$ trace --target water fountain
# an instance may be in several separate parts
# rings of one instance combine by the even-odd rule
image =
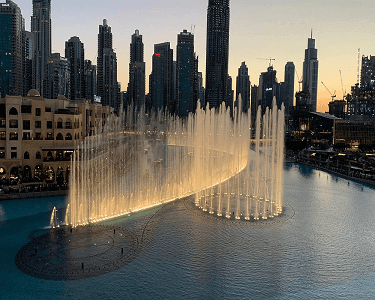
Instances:
[[[195,194],[195,205],[208,213],[235,219],[256,220],[276,216],[282,212],[282,178],[284,123],[284,109],[278,110],[274,100],[273,110],[268,109],[263,117],[259,108],[255,129],[255,139],[251,140],[251,116],[234,109],[233,118],[223,104],[218,110],[198,107],[197,112],[184,119],[167,117],[164,113],[159,112],[146,118],[142,115],[137,116],[137,121],[131,109],[127,115],[119,118],[109,118],[104,126],[100,127],[94,135],[85,139],[72,156],[69,201],[64,224],[74,227],[96,223],[154,207]]]

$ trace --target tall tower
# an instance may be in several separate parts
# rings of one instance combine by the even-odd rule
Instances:
[[[97,88],[98,96],[101,97],[101,103],[106,106],[110,106],[116,109],[120,109],[120,102],[118,98],[117,68],[117,59],[116,54],[113,50],[112,39],[112,35],[111,28],[108,24],[106,19],[103,20],[103,25],[99,25],[98,44],[97,74]]]
[[[312,38],[312,32],[311,34],[311,38],[308,39],[308,47],[305,51],[305,59],[303,65],[303,91],[310,94],[310,100],[311,110],[316,113],[317,107],[317,99],[318,77],[318,67],[317,50],[315,47],[315,39]]]
[[[33,87],[39,91],[42,97],[47,94],[48,78],[48,61],[51,55],[51,47],[52,43],[51,39],[51,0],[33,0],[33,15],[31,18],[31,31],[34,33],[35,41],[34,72]]]
[[[251,87],[250,78],[248,72],[248,68],[245,63],[246,62],[242,62],[242,63],[238,70],[238,74],[236,84],[236,106],[238,109],[239,101],[239,96],[241,93],[242,104],[241,111],[247,113],[250,107],[250,85]]]
[[[209,0],[207,14],[207,35],[206,58],[206,103],[209,103],[210,108],[218,108],[223,101],[228,105],[228,69],[229,45],[229,21],[230,15],[229,0]]]
[[[129,76],[129,83],[128,87],[127,100],[129,104],[133,104],[139,111],[141,107],[145,107],[145,73],[144,50],[144,45],[142,41],[142,35],[139,34],[138,28],[132,36],[130,47],[130,53]]]
[[[152,72],[150,76],[150,86],[152,109],[162,109],[167,110],[170,114],[174,114],[176,106],[173,97],[173,49],[170,48],[170,42],[163,43],[154,45],[154,52],[153,59]]]
[[[70,96],[72,100],[80,99],[85,97],[85,84],[84,69],[85,65],[84,52],[84,45],[77,36],[70,38],[65,44],[65,56],[70,63],[70,69],[71,73],[70,78]]]
[[[23,95],[23,62],[22,60],[24,56],[22,52],[23,48],[24,21],[19,7],[14,2],[7,0],[5,4],[3,3],[0,7],[0,84],[0,97],[5,97],[6,94],[11,95]]]
[[[177,52],[177,102],[178,106],[177,113],[180,117],[184,117],[188,116],[190,112],[194,112],[196,108],[196,101],[197,101],[195,92],[196,88],[195,85],[196,81],[195,74],[195,66],[194,39],[194,35],[186,30],[184,30],[178,35]]]
[[[283,99],[285,104],[285,111],[288,115],[293,106],[294,100],[294,93],[295,73],[295,66],[293,62],[289,62],[285,65],[284,82],[284,95],[285,99]]]

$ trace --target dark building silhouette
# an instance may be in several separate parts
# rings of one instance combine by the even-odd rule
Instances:
[[[70,62],[67,58],[61,57],[59,53],[53,53],[49,59],[48,70],[48,87],[47,91],[48,99],[58,99],[59,95],[65,96],[67,99],[71,99],[71,95],[70,74],[71,76],[70,67]]]
[[[360,87],[363,89],[373,89],[375,85],[375,56],[362,56],[361,77]]]
[[[154,52],[152,60],[152,72],[150,76],[150,88],[152,108],[155,110],[161,109],[166,110],[171,114],[175,114],[176,105],[173,96],[173,51],[170,47],[169,41],[164,43],[154,45]]]
[[[305,59],[303,65],[303,92],[310,94],[310,98],[309,103],[313,112],[316,112],[317,106],[317,99],[318,77],[318,65],[319,65],[317,57],[317,50],[315,47],[315,39],[313,39],[311,34],[311,38],[308,39],[308,47],[305,51]]]
[[[34,66],[33,67],[35,48],[35,34],[31,32],[27,31],[24,31],[23,38],[23,86],[24,84],[23,91],[23,96],[26,96],[29,90],[30,91],[33,87],[33,78],[34,74],[33,70]]]
[[[229,22],[230,15],[229,0],[209,0],[207,14],[207,34],[206,57],[206,103],[209,103],[210,108],[218,108],[221,103],[224,102],[229,106],[228,99],[228,68],[229,46]]]
[[[196,110],[197,94],[196,61],[194,49],[194,35],[186,30],[184,30],[178,35],[177,52],[177,101],[178,105],[177,114],[181,117],[185,117]]]
[[[259,103],[262,109],[262,113],[264,114],[267,108],[272,108],[273,102],[274,97],[276,97],[277,104],[280,109],[282,103],[280,95],[280,85],[277,80],[276,75],[277,71],[273,69],[273,66],[269,66],[266,72],[261,73],[259,81],[259,94],[258,92],[259,99]]]
[[[24,83],[23,80],[23,44],[24,22],[20,9],[14,2],[7,0],[5,4],[3,3],[0,7],[0,91],[1,97],[5,97],[5,95],[22,95]]]
[[[48,61],[51,55],[51,49],[52,45],[51,36],[51,0],[33,0],[33,15],[31,19],[31,30],[35,36],[35,43],[33,87],[39,91],[42,97],[46,96],[47,91],[48,87]]]
[[[132,41],[130,45],[130,53],[129,76],[129,81],[127,93],[127,102],[132,104],[139,109],[145,105],[145,73],[144,50],[144,45],[142,41],[142,35],[139,34],[139,30],[136,30],[132,37]]]
[[[246,62],[242,62],[242,63],[238,70],[238,74],[236,82],[236,106],[238,109],[239,103],[239,95],[241,95],[241,111],[247,113],[250,107],[250,88],[251,84],[250,79],[248,72],[248,68],[245,63]]]
[[[97,74],[97,93],[101,100],[102,105],[110,106],[116,109],[120,109],[120,103],[119,98],[117,76],[117,59],[116,54],[113,50],[112,37],[111,27],[108,25],[107,20],[103,19],[103,25],[99,25],[98,44]]]
[[[91,60],[85,60],[84,67],[84,74],[85,90],[85,94],[84,98],[91,101],[92,104],[95,100],[95,99],[97,92],[97,71],[96,66],[92,64]]]
[[[288,114],[293,107],[294,101],[294,92],[295,72],[295,66],[293,62],[288,62],[285,66],[284,80],[283,89],[283,101],[285,105],[285,113]]]
[[[70,38],[65,44],[65,56],[68,60],[70,64],[70,94],[71,100],[81,99],[85,97],[85,79],[84,74],[85,66],[84,49],[84,45],[77,36]]]
[[[259,88],[257,85],[253,85],[252,87],[251,85],[251,106],[250,104],[251,114],[253,122],[255,121],[257,114],[257,112],[259,104],[259,96],[258,94]]]

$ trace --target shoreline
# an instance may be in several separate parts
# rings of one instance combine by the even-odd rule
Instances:
[[[0,202],[3,201],[12,200],[29,199],[44,198],[53,197],[64,196],[68,195],[68,190],[59,190],[55,191],[49,191],[37,192],[21,193],[5,194],[1,194],[0,197]]]

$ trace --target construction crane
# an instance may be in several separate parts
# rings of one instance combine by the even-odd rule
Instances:
[[[269,63],[269,67],[271,67],[272,63],[272,61],[275,61],[276,59],[269,57],[271,58],[257,58],[257,59],[262,60],[266,60],[269,61],[267,60],[271,61]]]
[[[324,84],[322,80],[321,82],[327,90],[331,96],[333,102],[335,97],[336,97],[335,93],[337,92],[335,90],[333,94],[332,94],[325,84]]]
[[[343,101],[344,99],[346,94],[346,90],[344,93],[344,88],[343,84],[342,73],[340,69],[339,71],[340,73],[341,83],[343,95]]]
[[[299,76],[297,71],[295,68],[295,72],[297,76],[299,87],[299,92],[301,92],[301,85],[303,82],[303,81]]]

